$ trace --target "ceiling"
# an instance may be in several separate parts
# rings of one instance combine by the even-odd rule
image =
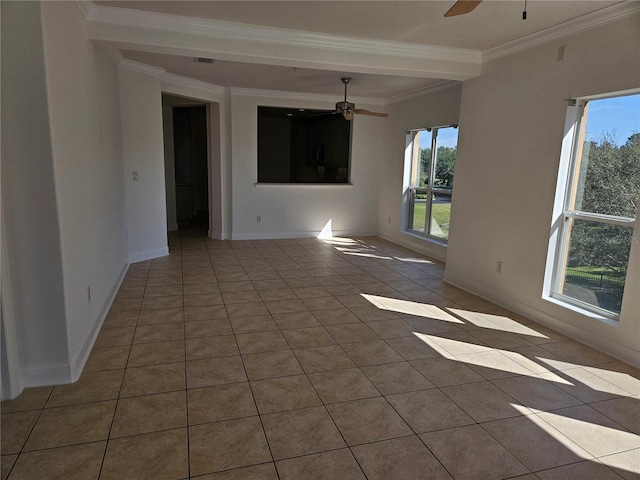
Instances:
[[[527,20],[521,20],[525,1],[484,0],[472,13],[456,17],[444,18],[444,14],[455,1],[362,1],[94,1],[94,5],[119,9],[132,9],[153,14],[175,15],[208,21],[222,21],[335,36],[338,42],[343,37],[391,42],[400,42],[422,46],[446,47],[462,51],[487,52],[523,38],[560,26],[580,17],[613,8],[617,4],[629,2],[590,0],[577,1],[563,0],[528,0],[527,5]],[[405,72],[380,75],[365,71],[353,71],[338,62],[320,69],[302,67],[282,61],[277,64],[264,59],[254,62],[236,61],[228,56],[222,60],[218,57],[213,65],[195,63],[192,56],[178,54],[170,48],[132,48],[129,44],[120,50],[125,59],[160,67],[169,72],[222,86],[338,95],[342,93],[341,76],[351,76],[355,78],[349,87],[351,94],[361,97],[387,99],[441,82],[446,77],[430,78]]]

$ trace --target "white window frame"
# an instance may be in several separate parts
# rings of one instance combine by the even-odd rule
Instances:
[[[638,219],[585,212],[574,209],[578,179],[588,111],[588,101],[593,100],[611,98],[640,93],[640,90],[629,91],[569,100],[562,147],[552,225],[544,284],[544,298],[588,316],[614,325],[618,324],[620,315],[599,307],[561,293],[562,289],[570,238],[570,230],[567,225],[574,219],[631,228],[636,232]],[[627,284],[630,268],[624,283]]]
[[[428,233],[430,224],[434,193],[452,193],[452,190],[434,187],[437,151],[437,138],[439,129],[452,128],[458,129],[457,124],[434,127],[424,128],[407,131],[407,146],[405,152],[405,199],[403,207],[403,232],[415,235],[445,247],[448,243],[448,238],[444,238]],[[416,142],[416,136],[422,132],[431,132],[431,159],[429,167],[429,180],[426,187],[415,186],[420,172],[420,149]],[[415,198],[417,193],[425,193],[427,199],[425,213],[425,226],[422,232],[413,228]]]

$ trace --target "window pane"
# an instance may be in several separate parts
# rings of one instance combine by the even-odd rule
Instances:
[[[564,273],[564,283],[560,291],[565,295],[597,307],[619,314],[624,290],[624,285],[633,233],[632,228],[610,225],[576,219],[570,219],[569,229],[570,233],[568,256]]]
[[[432,202],[432,208],[429,234],[444,239],[448,239],[449,233],[450,216],[451,208],[451,193],[435,193]]]
[[[637,214],[637,205],[640,187],[640,95],[589,101],[586,116],[587,120],[585,138],[582,149],[575,205],[573,209],[587,212],[635,218]]]
[[[422,233],[426,232],[425,231],[427,199],[427,194],[424,192],[415,192],[413,203],[413,211],[412,230]]]
[[[446,128],[441,128],[437,130],[436,144],[436,152],[433,187],[435,191],[431,199],[432,204],[431,219],[428,233],[433,236],[448,240],[451,209],[451,199],[454,177],[455,162],[457,151],[457,145],[458,129],[451,127]]]
[[[431,155],[431,151],[432,133],[425,130],[417,132],[417,144],[419,148],[418,175],[416,179],[418,183],[414,186],[422,187],[426,187],[429,182]]]

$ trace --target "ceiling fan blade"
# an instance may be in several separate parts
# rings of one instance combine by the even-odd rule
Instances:
[[[358,114],[362,114],[371,116],[384,117],[386,118],[390,115],[386,113],[374,112],[364,109],[355,109],[355,113]]]
[[[469,13],[475,9],[481,2],[483,0],[458,0],[445,14],[444,16],[447,17],[455,16]]]

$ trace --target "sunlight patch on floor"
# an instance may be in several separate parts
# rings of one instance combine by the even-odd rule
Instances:
[[[361,294],[361,296],[375,306],[380,309],[416,316],[426,317],[438,320],[459,324],[465,323],[444,310],[434,305],[380,296],[368,294]]]
[[[448,310],[475,325],[480,327],[503,331],[516,334],[548,339],[547,336],[538,332],[531,328],[521,324],[507,317],[493,314],[477,312],[453,308],[449,308]]]

